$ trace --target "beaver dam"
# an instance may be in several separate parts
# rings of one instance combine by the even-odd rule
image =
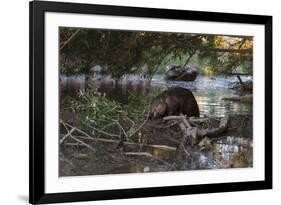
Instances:
[[[165,81],[160,77],[156,75],[150,83],[142,79],[135,80],[135,76],[131,76],[123,82],[116,83],[108,80],[89,77],[84,76],[62,76],[62,80],[60,108],[60,156],[59,165],[60,176],[102,175],[107,174],[171,171],[234,168],[245,168],[253,166],[252,123],[252,101],[243,97],[251,94],[240,93],[235,90],[229,89],[227,85],[236,81],[235,77],[215,76],[216,77],[198,76],[195,82],[173,81]],[[174,95],[168,99],[173,101],[168,109],[155,109],[153,102],[167,90],[171,90],[176,87],[190,90],[198,104],[199,114],[192,113],[190,117],[188,112],[180,107],[186,104],[176,104]],[[190,103],[186,98],[183,103]],[[163,102],[162,98],[157,104]]]

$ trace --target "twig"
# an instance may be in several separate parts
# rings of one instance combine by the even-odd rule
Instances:
[[[191,155],[186,149],[183,143],[181,143],[181,146],[183,150],[186,154],[186,155],[190,156]]]
[[[94,151],[96,151],[94,148],[81,140],[78,139],[71,134],[72,129],[73,131],[73,132],[78,128],[72,127],[73,126],[66,124],[68,123],[64,123],[61,119],[61,122],[64,126],[65,128],[68,132],[65,136],[67,136],[76,141],[80,143],[85,146]],[[70,132],[66,125],[71,126],[72,128]],[[62,143],[63,141],[64,140],[59,141]],[[66,137],[64,137],[65,140]]]
[[[96,128],[90,125],[86,125],[93,129],[105,135],[111,136],[112,137],[116,137],[120,138],[120,135],[118,135],[106,132],[102,130]]]
[[[175,147],[170,146],[166,145],[159,145],[147,144],[142,145],[144,146],[154,148],[170,151],[176,151],[177,148]],[[91,137],[91,140],[100,141],[100,142],[115,143],[117,144],[121,141],[117,140],[101,138],[95,138]],[[123,141],[124,145],[135,145],[139,146],[142,144],[138,143],[126,141]],[[77,138],[84,138],[84,136],[74,136]]]
[[[79,142],[75,142],[77,143],[64,143],[65,146],[75,146],[80,145]]]
[[[185,126],[190,129],[191,128],[192,128],[188,121],[187,122],[186,116],[185,116],[182,114],[179,115],[181,116],[183,123],[184,121]]]
[[[115,122],[111,122],[113,123],[110,123],[104,126],[101,130],[102,131],[103,131],[107,128],[117,123]]]
[[[67,134],[63,136],[61,140],[60,139],[60,144],[62,144],[66,138],[70,136],[75,130],[75,128],[73,128],[69,131],[67,127],[65,126],[66,131],[67,129]]]
[[[62,121],[63,120],[60,120],[60,124],[61,122],[62,124],[67,126],[71,128],[75,128],[74,129],[82,134],[83,134],[91,139],[92,137],[83,131],[79,129],[78,128],[71,125]]]
[[[129,118],[129,117],[125,115],[125,116],[132,124],[132,128],[135,124],[135,122]]]
[[[124,155],[133,156],[142,156],[153,157],[153,155],[147,152],[123,152]]]
[[[77,29],[67,40],[63,42],[62,47],[61,45],[60,50],[62,50],[75,36],[79,33],[80,29]]]
[[[147,144],[144,146],[152,147],[153,148],[164,149],[165,150],[176,151],[177,148],[175,147],[164,145],[151,145]]]
[[[149,117],[148,115],[146,119],[132,134],[129,135],[131,136],[128,136],[129,139],[134,135],[145,125],[148,120],[148,116]]]
[[[201,118],[189,117],[188,120],[191,124],[191,122],[196,123],[202,123],[210,120],[210,118]]]
[[[132,132],[135,125],[135,122],[129,118],[129,117],[125,115],[125,116],[131,123],[132,124],[130,128],[127,132],[127,133],[131,133]]]
[[[124,134],[126,138],[127,141],[128,139],[128,135],[124,129],[118,121],[116,123]]]
[[[172,120],[182,120],[182,117],[180,116],[165,116],[167,117],[163,117],[164,122],[165,121]]]

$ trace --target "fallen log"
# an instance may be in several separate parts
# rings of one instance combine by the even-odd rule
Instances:
[[[223,118],[220,119],[219,127],[213,128],[204,129],[200,129],[196,126],[191,126],[191,124],[194,125],[194,122],[201,123],[203,123],[211,119],[207,118],[197,118],[191,117],[193,118],[188,118],[182,114],[178,116],[168,116],[163,118],[164,121],[171,121],[169,120],[177,121],[179,126],[183,133],[183,140],[184,140],[188,137],[191,144],[195,144],[194,143],[198,137],[201,138],[205,136],[212,137],[218,136],[218,135],[222,133],[227,129],[227,125],[229,120],[229,116],[227,115]]]
[[[197,136],[204,137],[202,136],[206,136],[211,137],[216,136],[223,133],[227,128],[227,125],[229,120],[229,116],[227,114],[225,117],[221,119],[220,123],[218,128],[215,128],[203,130],[198,129],[197,132]]]

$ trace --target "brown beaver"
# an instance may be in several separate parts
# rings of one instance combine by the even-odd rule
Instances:
[[[157,118],[172,115],[178,115],[181,113],[188,116],[192,116],[199,117],[199,108],[195,98],[194,97],[191,91],[187,89],[179,87],[175,87],[165,91],[159,95],[155,98],[153,100],[150,106],[149,118]]]

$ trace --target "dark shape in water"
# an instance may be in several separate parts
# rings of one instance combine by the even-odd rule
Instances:
[[[165,74],[165,80],[185,81],[194,81],[196,78],[198,74],[198,70],[195,66],[187,65],[170,65],[168,68],[168,69]]]
[[[150,107],[149,118],[157,118],[165,116],[174,115],[178,115],[181,113],[188,116],[192,116],[199,117],[199,108],[195,98],[194,97],[191,91],[187,89],[179,87],[175,87],[165,91],[159,95],[155,98],[153,100]]]

